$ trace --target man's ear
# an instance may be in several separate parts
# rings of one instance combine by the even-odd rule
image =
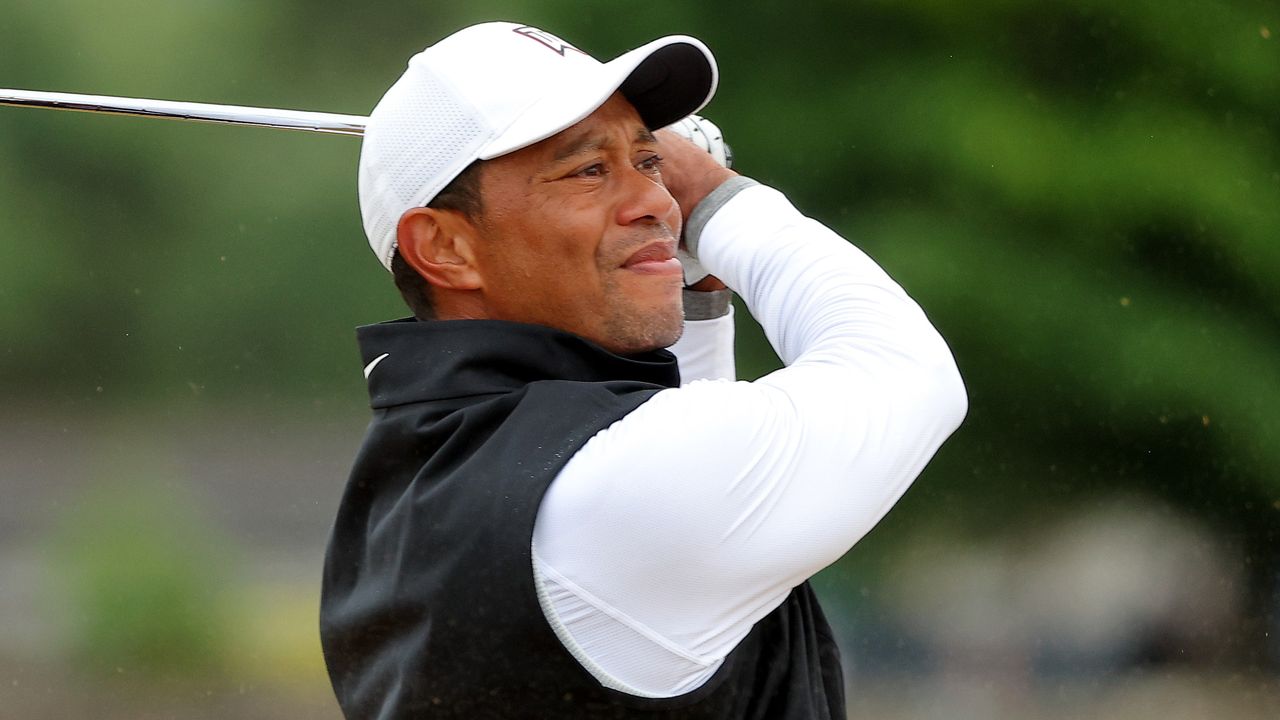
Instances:
[[[456,211],[421,207],[408,210],[401,216],[397,228],[398,249],[403,258],[435,288],[457,290],[475,290],[481,288],[481,278],[475,264],[474,244],[477,238],[477,229],[465,215]]]

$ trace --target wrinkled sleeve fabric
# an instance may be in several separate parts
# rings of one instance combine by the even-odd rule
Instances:
[[[604,685],[645,697],[675,696],[696,688],[708,679],[757,621],[779,605],[791,589],[844,554],[885,515],[966,414],[967,398],[951,352],[918,305],[865,254],[823,225],[802,215],[776,189],[756,185],[736,188],[698,229],[698,254],[704,266],[740,294],[786,366],[752,383],[702,378],[663,392],[591,439],[554,480],[539,510],[533,541],[535,571],[545,614],[567,647]]]

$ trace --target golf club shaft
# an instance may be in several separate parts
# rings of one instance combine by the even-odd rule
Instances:
[[[110,114],[163,118],[202,122],[254,126],[356,136],[362,136],[368,118],[361,116],[265,108],[105,96],[7,89],[0,89],[0,105],[44,108]]]

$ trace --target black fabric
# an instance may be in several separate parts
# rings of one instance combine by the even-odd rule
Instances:
[[[676,122],[702,107],[710,99],[715,83],[715,70],[702,50],[695,46],[684,42],[678,42],[657,49],[637,66],[618,89],[636,109],[647,127],[656,130]]]
[[[682,697],[645,700],[601,687],[563,647],[544,617],[536,596],[530,547],[536,511],[545,491],[565,463],[591,436],[640,405],[658,391],[680,383],[674,357],[664,350],[633,357],[618,357],[576,336],[542,327],[492,321],[417,322],[407,320],[360,328],[358,332],[369,380],[374,415],[339,508],[326,558],[321,608],[321,639],[330,677],[343,712],[348,719],[457,718],[671,718],[833,719],[845,717],[838,652],[813,593],[806,583],[756,626],[706,685]]]

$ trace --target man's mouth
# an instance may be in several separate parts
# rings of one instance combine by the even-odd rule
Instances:
[[[679,261],[675,256],[676,242],[668,241],[650,243],[634,253],[624,262],[623,267],[634,271],[652,274],[682,273],[682,267]]]

